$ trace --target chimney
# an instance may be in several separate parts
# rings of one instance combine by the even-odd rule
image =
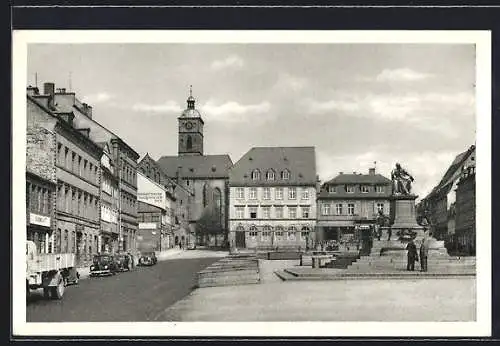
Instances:
[[[339,172],[339,175],[343,175],[343,172]]]
[[[369,175],[375,175],[375,168],[369,168]]]
[[[39,95],[39,89],[36,87],[34,87],[30,85],[30,86],[27,87],[27,94],[30,96]]]
[[[44,84],[44,95],[48,95],[49,96],[48,103],[48,107],[51,111],[54,107],[54,99],[55,89],[55,85],[56,84],[47,82],[45,83]]]

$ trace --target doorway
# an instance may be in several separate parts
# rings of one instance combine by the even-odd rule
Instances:
[[[238,231],[240,232],[235,232],[236,236],[236,247],[239,248],[244,248],[246,247],[245,240],[245,232],[243,231]]]

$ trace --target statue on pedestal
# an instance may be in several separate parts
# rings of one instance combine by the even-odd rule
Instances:
[[[391,179],[393,183],[393,193],[396,194],[411,195],[411,183],[415,180],[407,171],[403,169],[399,163],[396,163],[396,166],[391,173]]]

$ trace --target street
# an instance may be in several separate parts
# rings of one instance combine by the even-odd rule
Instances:
[[[164,261],[159,261],[155,266],[147,267],[136,267],[133,271],[121,273],[115,276],[107,277],[89,278],[81,281],[76,285],[67,287],[64,297],[61,301],[49,300],[44,300],[41,293],[34,292],[27,305],[27,322],[106,322],[151,321],[166,308],[184,297],[192,291],[196,283],[196,273],[219,259],[214,255],[213,257],[199,258],[175,258]]]

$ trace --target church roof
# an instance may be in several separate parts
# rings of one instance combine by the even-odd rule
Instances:
[[[175,177],[179,167],[181,167],[180,174],[181,178],[228,178],[228,169],[232,166],[232,162],[228,154],[223,155],[200,155],[162,156],[157,162],[158,166],[162,169],[165,174],[170,177]]]
[[[245,186],[280,185],[307,185],[316,184],[317,180],[316,171],[315,147],[254,147],[249,151],[238,161],[234,165],[230,170],[229,174],[230,184],[236,186],[241,185]],[[269,170],[273,170],[275,175],[275,180],[266,180],[266,174]],[[260,170],[260,179],[256,181],[252,179],[252,171],[256,170]],[[289,179],[285,180],[281,180],[281,172],[286,170],[290,173]]]

